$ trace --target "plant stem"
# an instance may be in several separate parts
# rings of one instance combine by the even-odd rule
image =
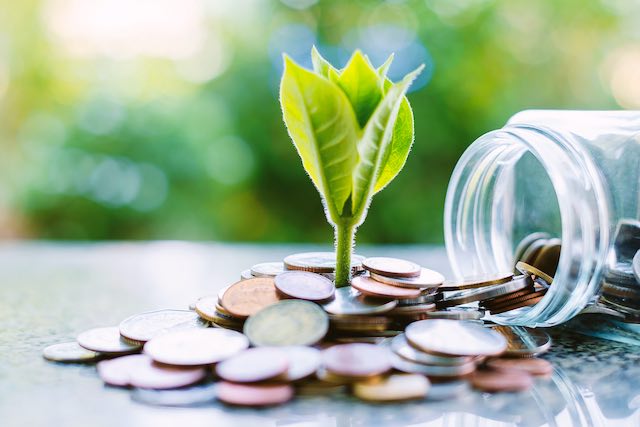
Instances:
[[[351,224],[337,222],[335,226],[336,265],[335,278],[336,287],[342,287],[350,284],[351,272],[351,257],[354,244],[355,231],[355,227]]]

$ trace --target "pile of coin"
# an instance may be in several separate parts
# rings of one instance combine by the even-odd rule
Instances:
[[[332,280],[335,264],[334,254],[329,252],[293,254],[282,262],[258,264],[243,272],[240,280],[215,294],[201,297],[187,310],[166,309],[138,314],[125,319],[117,326],[92,329],[78,335],[76,342],[52,345],[44,350],[44,358],[59,362],[97,362],[97,372],[107,385],[134,388],[132,399],[157,404],[185,404],[217,400],[231,405],[258,406],[281,404],[299,395],[351,392],[356,397],[370,401],[398,401],[428,397],[442,382],[468,380],[476,388],[488,391],[522,390],[532,385],[531,375],[551,369],[543,360],[531,358],[548,350],[551,340],[543,331],[493,325],[483,322],[484,310],[463,305],[474,300],[491,310],[521,305],[524,296],[539,292],[541,276],[529,267],[521,267],[525,273],[515,277],[511,274],[446,283],[441,274],[406,260],[384,257],[353,257],[351,286],[336,288]]]

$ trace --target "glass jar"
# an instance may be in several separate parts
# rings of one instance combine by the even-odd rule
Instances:
[[[504,324],[532,326],[550,326],[562,323],[585,311],[620,314],[620,310],[602,304],[602,280],[607,270],[616,266],[622,255],[614,247],[617,231],[627,223],[640,228],[640,148],[640,111],[573,111],[532,110],[521,112],[512,117],[504,127],[481,136],[464,152],[453,172],[446,196],[445,213],[445,239],[447,252],[455,274],[459,277],[513,270],[515,247],[524,237],[535,232],[545,232],[562,240],[562,247],[558,265],[552,285],[542,300],[535,305],[493,316],[492,320]],[[640,296],[640,285],[635,284],[636,289]]]

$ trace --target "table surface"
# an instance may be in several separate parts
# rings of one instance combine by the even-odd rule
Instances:
[[[93,365],[69,365],[46,362],[40,354],[45,346],[74,339],[79,332],[92,327],[117,325],[121,319],[135,313],[162,308],[185,308],[199,296],[212,293],[237,279],[240,271],[258,262],[278,260],[291,253],[319,248],[310,246],[277,245],[208,244],[177,242],[80,244],[79,243],[0,243],[0,426],[120,426],[124,425],[155,426],[176,425],[245,426],[368,426],[381,425],[404,426],[543,426],[640,426],[640,347],[578,335],[562,327],[549,330],[554,339],[553,349],[545,357],[556,365],[552,379],[539,379],[529,392],[485,394],[468,390],[458,399],[379,405],[364,403],[347,396],[313,397],[298,398],[287,405],[266,409],[231,408],[217,403],[187,408],[151,406],[131,401],[130,391],[104,386],[98,378]],[[443,248],[416,246],[390,247],[363,247],[358,253],[405,257],[448,274],[450,271]]]

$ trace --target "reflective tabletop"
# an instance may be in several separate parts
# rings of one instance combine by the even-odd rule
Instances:
[[[160,308],[186,308],[199,296],[216,293],[218,289],[237,280],[240,272],[258,262],[279,260],[289,253],[329,248],[289,245],[204,244],[179,242],[138,243],[63,244],[57,243],[0,243],[0,425],[5,426],[174,426],[379,426],[640,426],[640,347],[581,335],[566,327],[547,329],[554,341],[551,351],[543,356],[554,363],[555,370],[551,378],[538,380],[529,392],[488,394],[473,391],[460,384],[435,386],[430,397],[423,401],[395,404],[366,404],[346,395],[323,397],[299,397],[289,404],[266,409],[245,409],[229,407],[213,402],[193,407],[154,406],[134,401],[131,391],[104,386],[97,376],[94,365],[66,365],[47,362],[41,357],[42,349],[49,344],[73,340],[78,333],[91,327],[116,325],[128,315]],[[403,257],[450,275],[450,271],[443,248],[419,246],[358,247],[359,254]],[[438,401],[437,394],[447,392],[446,387],[455,387],[459,397]]]

